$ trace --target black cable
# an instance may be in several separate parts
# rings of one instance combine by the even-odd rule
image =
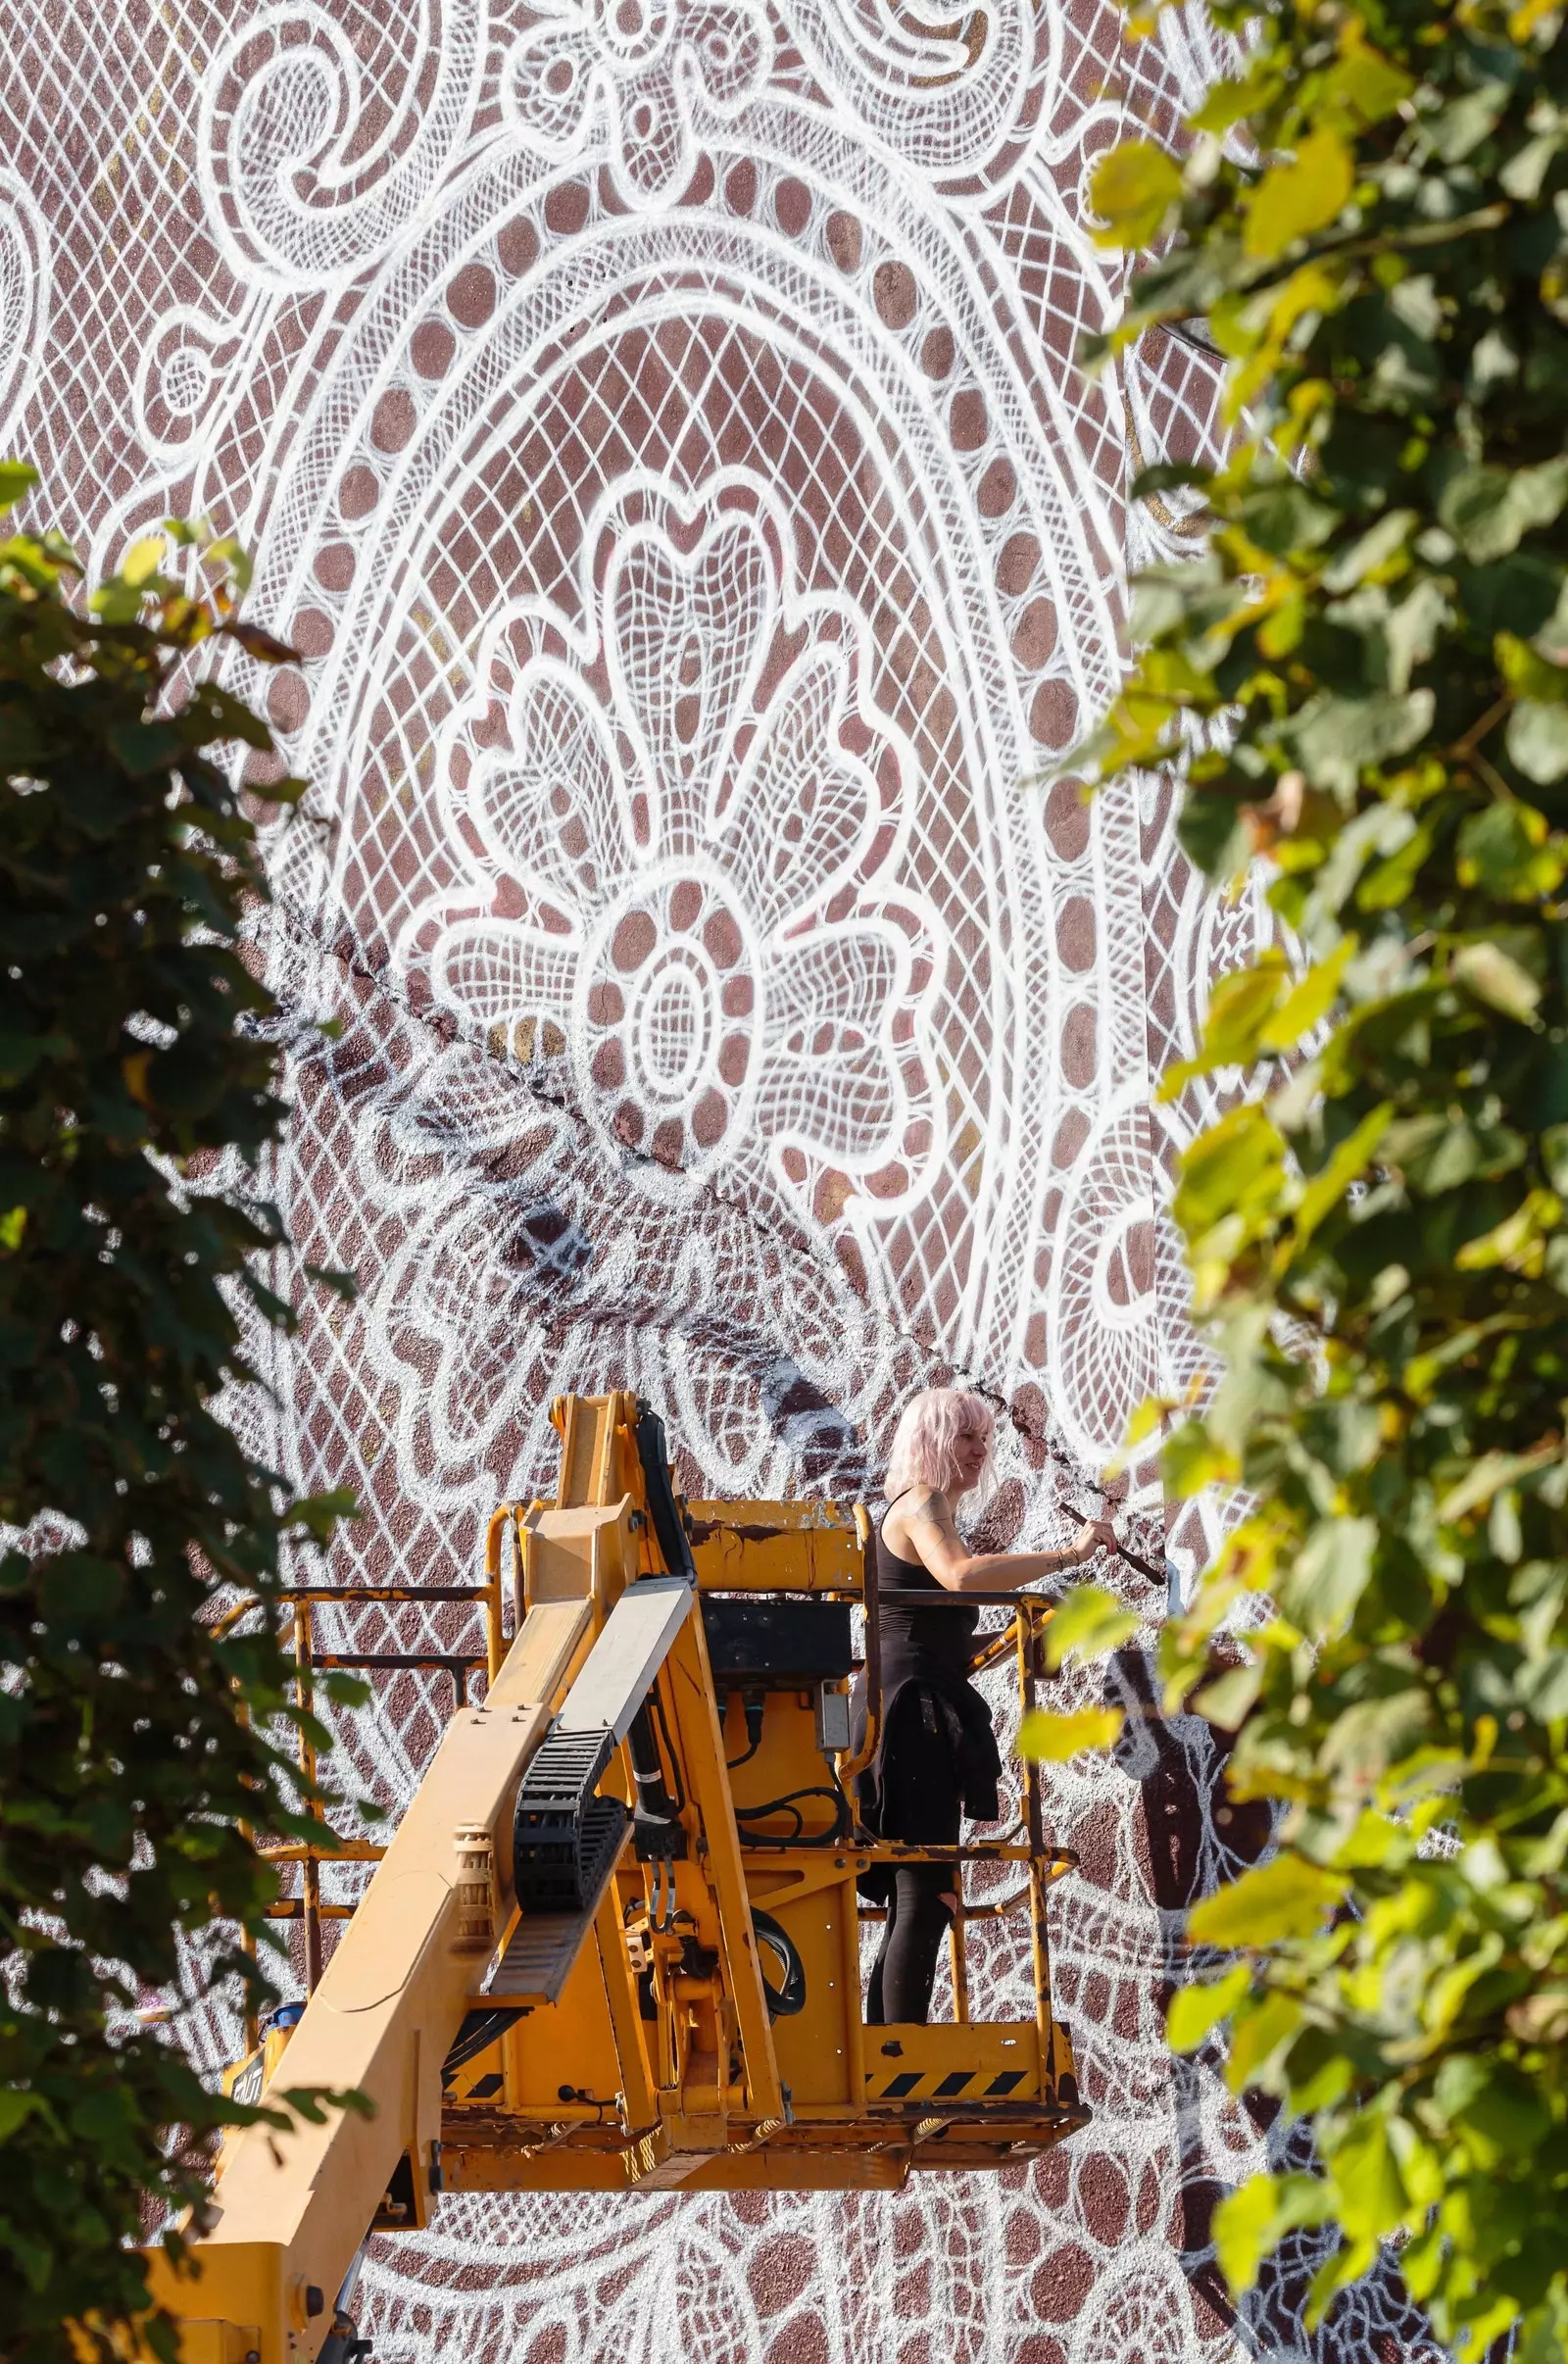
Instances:
[[[669,1469],[667,1443],[663,1422],[645,1402],[639,1399],[635,1435],[636,1446],[643,1472],[648,1511],[667,1573],[696,1582],[696,1569]]]
[[[675,1817],[676,1808],[666,1790],[662,1762],[647,1700],[631,1718],[627,1738],[637,1795],[637,1814],[652,1821],[667,1823]]]
[[[677,1814],[686,1808],[687,1798],[679,1757],[671,1736],[659,1687],[657,1682],[649,1697],[649,1703],[657,1716],[673,1777],[676,1793],[674,1801]]]
[[[735,1819],[744,1844],[750,1847],[788,1846],[826,1847],[846,1844],[852,1826],[848,1798],[836,1779],[831,1786],[817,1785],[806,1787],[759,1804],[735,1808]],[[798,1800],[818,1798],[830,1798],[834,1806],[834,1821],[829,1831],[808,1835]],[[744,1825],[774,1813],[789,1813],[794,1819],[794,1830],[784,1834],[748,1834]]]
[[[743,1695],[743,1704],[749,1745],[741,1755],[733,1759],[726,1759],[727,1770],[735,1770],[751,1761],[759,1751],[761,1743],[764,1702],[764,1695],[755,1692]],[[720,1721],[722,1731],[723,1716]]]
[[[443,2062],[443,2085],[449,2084],[456,2072],[500,2039],[523,2013],[518,2007],[506,2006],[467,2013]]]

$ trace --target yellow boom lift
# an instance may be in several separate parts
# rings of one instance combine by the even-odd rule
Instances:
[[[419,2229],[441,2192],[899,2189],[910,2171],[996,2168],[1032,2159],[1086,2122],[1067,2036],[1051,2009],[1047,1891],[1076,1859],[1046,1842],[1037,1775],[1025,1767],[1021,1828],[1006,1842],[960,1847],[960,1859],[1015,1865],[1013,1894],[961,1907],[953,1928],[953,2022],[870,2027],[862,2019],[858,1874],[923,1855],[857,1833],[850,1785],[874,1749],[880,1684],[867,1514],[830,1502],[683,1503],[673,1492],[662,1424],[629,1394],[557,1400],[563,1460],[556,1502],[501,1506],[489,1525],[485,1587],[463,1595],[489,1611],[488,1690],[471,1705],[459,1653],[455,1716],[356,1909],[321,1901],[319,1849],[296,1848],[307,1945],[308,2000],[292,2026],[274,2025],[226,2082],[255,2099],[287,2050],[287,2085],[360,2090],[374,2115],[331,2110],[324,2124],[246,2128],[225,2142],[206,2230],[191,2241],[194,2275],[149,2255],[154,2296],[178,2319],[184,2364],[357,2364],[352,2286],[368,2233]],[[988,2023],[969,2017],[965,1935],[976,1919],[1027,1913],[1036,1995],[1031,2018]],[[1014,1664],[1024,1707],[1042,1672],[1043,1600],[999,1595],[1012,1613],[977,1662]],[[312,1653],[312,1602],[399,1596],[316,1588],[293,1597],[302,1694],[314,1664],[414,1665]],[[850,1748],[851,1607],[863,1603],[869,1722],[858,1755]],[[322,1971],[320,1927],[335,1912],[342,1934]]]

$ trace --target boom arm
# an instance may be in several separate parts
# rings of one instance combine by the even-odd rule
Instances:
[[[510,1853],[512,1806],[520,1773],[545,1736],[553,1704],[590,1637],[592,1603],[586,1600],[542,1603],[529,1614],[485,1703],[454,1718],[288,2046],[287,2084],[360,2090],[373,2105],[373,2117],[332,2109],[321,2126],[299,2121],[286,2133],[251,2126],[227,2143],[210,2227],[196,2245],[200,2285],[175,2277],[161,2249],[148,2259],[154,2298],[186,2320],[183,2364],[278,2364],[315,2353],[330,2327],[330,2305],[405,2155],[412,2160],[414,2192],[428,2192],[439,2154],[442,2065],[469,2007],[474,1960],[458,1949],[455,1833],[460,1826],[488,1826],[499,1864]]]

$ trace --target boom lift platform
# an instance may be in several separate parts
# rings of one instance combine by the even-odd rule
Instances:
[[[671,1486],[662,1423],[628,1394],[556,1401],[563,1454],[557,1502],[498,1508],[486,1544],[489,1689],[473,1706],[461,1658],[451,1658],[457,1710],[408,1809],[321,1970],[319,1859],[300,1848],[301,1895],[280,1908],[306,1917],[309,1994],[228,2077],[229,2090],[257,2098],[286,2053],[287,2085],[361,2091],[374,2115],[331,2109],[324,2124],[245,2128],[225,2142],[206,2231],[188,2237],[195,2277],[149,2253],[154,2297],[179,2319],[183,2364],[341,2364],[353,2336],[346,2295],[367,2234],[421,2228],[442,2191],[897,2190],[912,2170],[996,2168],[1032,2159],[1086,2122],[1067,2036],[1051,2009],[1046,1896],[1076,1858],[1045,1842],[1038,1773],[1025,1766],[1022,1828],[1004,1843],[959,1846],[959,1863],[1016,1865],[1014,1894],[960,1908],[952,1931],[954,2021],[867,2027],[861,2005],[859,1874],[931,1854],[857,1833],[850,1785],[874,1751],[881,1692],[867,1513],[829,1502],[681,1503]],[[965,1935],[975,1920],[1027,1913],[1035,1982],[1031,2018],[988,2023],[969,2017]],[[1025,1708],[1041,1675],[1044,1600],[1001,1594],[1012,1616],[981,1640],[981,1664],[1012,1660]],[[851,1752],[852,1606],[864,1605],[868,1726]],[[298,1594],[294,1633],[303,1694],[313,1663],[410,1664],[312,1656],[309,1601],[351,1595]],[[510,1587],[514,1640],[503,1643],[503,1598]]]

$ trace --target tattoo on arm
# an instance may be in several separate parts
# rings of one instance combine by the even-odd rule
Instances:
[[[936,1488],[922,1488],[914,1497],[905,1516],[906,1529],[920,1560],[936,1573],[941,1562],[953,1556],[965,1556],[965,1548],[945,1495]],[[921,1550],[921,1531],[940,1548]]]
[[[945,1535],[956,1538],[956,1529],[945,1496],[939,1489],[922,1487],[915,1495],[906,1518],[907,1525],[929,1524]]]

